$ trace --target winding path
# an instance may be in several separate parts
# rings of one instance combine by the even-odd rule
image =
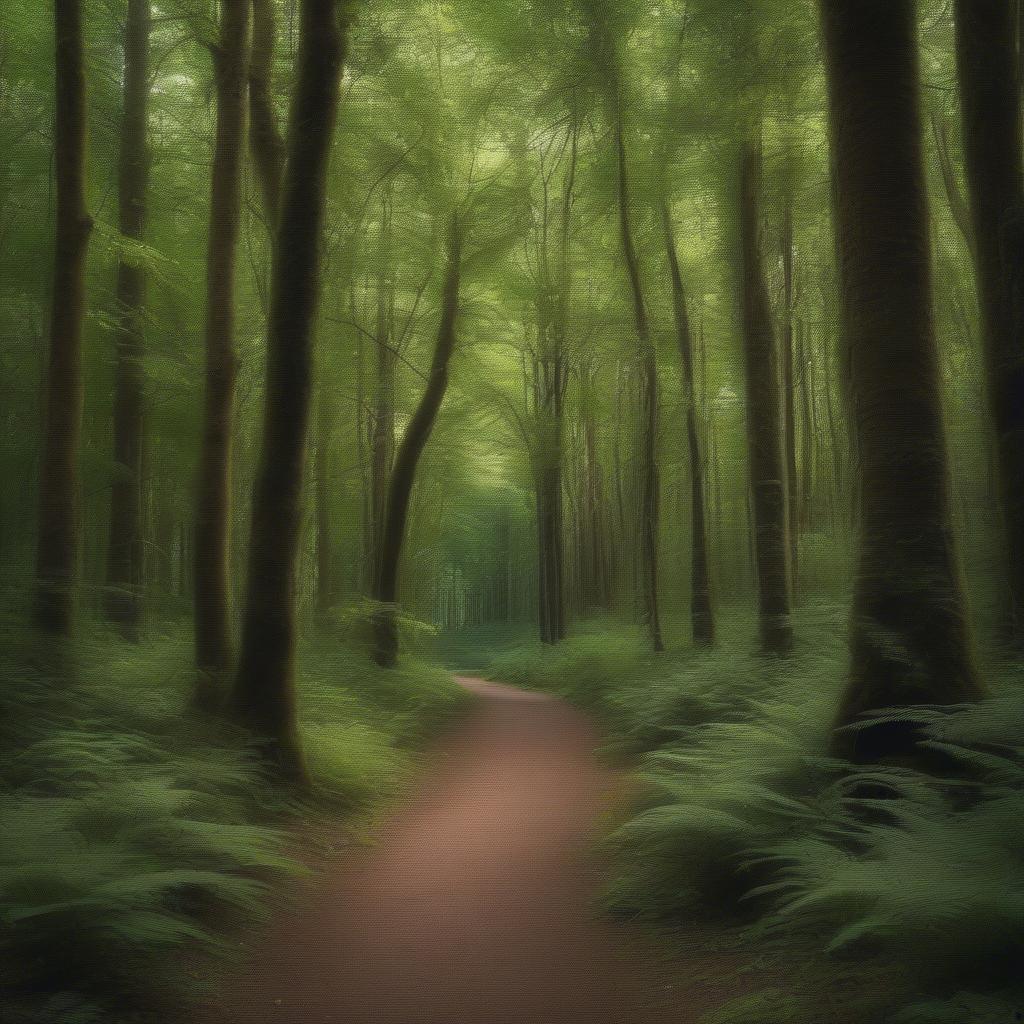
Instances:
[[[648,1020],[640,975],[624,929],[596,915],[591,902],[600,876],[589,846],[615,776],[598,765],[592,755],[597,736],[585,716],[557,699],[471,678],[459,681],[477,695],[477,704],[443,744],[438,761],[412,803],[385,825],[375,846],[342,856],[325,870],[310,899],[273,924],[242,974],[231,983],[211,1021],[226,1024],[624,1024]],[[677,1010],[651,1019],[681,1021],[695,1019]]]

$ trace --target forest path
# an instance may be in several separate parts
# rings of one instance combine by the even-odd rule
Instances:
[[[619,778],[594,760],[597,734],[585,715],[556,698],[463,676],[459,681],[478,697],[474,707],[438,748],[437,759],[411,803],[384,824],[375,845],[342,854],[326,868],[302,904],[284,914],[261,936],[246,968],[229,985],[209,1019],[212,1024],[519,1024],[636,1024],[648,1021],[691,1022],[714,1003],[704,983],[695,992],[667,993],[661,978],[652,983],[649,957],[639,952],[630,928],[602,919],[591,903],[602,875],[591,850],[598,820]]]

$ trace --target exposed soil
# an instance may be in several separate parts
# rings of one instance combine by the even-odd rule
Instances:
[[[280,915],[255,941],[250,957],[203,1019],[213,1024],[469,1024],[635,1024],[697,1021],[702,1012],[754,986],[736,953],[695,951],[690,962],[666,964],[638,930],[602,917],[593,905],[602,870],[591,846],[619,779],[593,757],[598,737],[586,716],[557,699],[471,678],[460,679],[477,697],[476,706],[442,743],[434,765],[411,802],[382,827],[374,845],[344,852],[323,866],[307,896]]]

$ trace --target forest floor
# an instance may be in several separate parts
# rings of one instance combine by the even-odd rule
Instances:
[[[344,849],[316,865],[316,878],[297,901],[281,908],[269,925],[248,939],[244,965],[198,1015],[203,1024],[370,1024],[574,1024],[694,1024],[711,1010],[747,997],[760,1004],[759,991],[782,985],[791,969],[772,959],[758,961],[722,929],[696,925],[679,931],[670,947],[642,927],[602,916],[595,902],[605,873],[594,848],[603,822],[625,795],[626,776],[599,763],[593,754],[600,738],[587,716],[557,698],[463,676],[459,681],[476,695],[475,705],[439,743],[417,794],[383,824],[371,845]]]

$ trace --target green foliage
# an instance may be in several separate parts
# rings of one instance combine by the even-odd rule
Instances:
[[[180,954],[229,955],[228,930],[266,913],[269,886],[305,870],[289,848],[289,827],[297,812],[370,812],[398,791],[411,769],[410,745],[440,724],[464,697],[443,672],[411,662],[392,678],[334,642],[310,643],[302,655],[302,729],[314,790],[300,805],[292,795],[274,789],[247,744],[246,734],[224,723],[181,714],[190,689],[188,645],[177,632],[135,648],[106,637],[83,646],[75,663],[77,683],[70,687],[38,661],[33,670],[22,655],[5,658],[3,788],[0,792],[0,953],[5,963],[0,1014],[7,1020],[30,1022],[110,1020],[144,1005],[151,1012],[183,999]]]
[[[747,915],[752,937],[760,941],[806,933],[830,956],[897,958],[904,973],[933,988],[956,984],[986,988],[1011,982],[1024,949],[1024,748],[1020,743],[1023,709],[1018,668],[1001,674],[993,698],[965,708],[913,708],[914,719],[924,722],[921,752],[932,760],[931,772],[913,765],[854,766],[825,757],[825,745],[845,665],[838,608],[805,605],[798,614],[800,654],[782,662],[736,653],[738,635],[753,636],[753,623],[740,616],[727,616],[720,648],[670,657],[667,666],[638,679],[637,660],[623,672],[614,658],[629,659],[613,643],[606,651],[605,673],[580,653],[586,642],[547,654],[529,653],[502,665],[522,678],[597,702],[611,731],[611,749],[641,751],[639,804],[610,838],[620,868],[607,900],[618,911],[660,917],[694,912]],[[993,996],[966,992],[901,1011],[897,1021],[973,1020],[1006,1020],[1021,1003],[1021,992]],[[776,1020],[802,1003],[763,1004],[758,995],[733,1005],[722,1020]],[[878,717],[895,720],[906,711]]]
[[[565,642],[555,645],[545,645],[536,641],[499,652],[489,663],[487,670],[491,677],[510,684],[557,693],[591,708],[599,709],[612,686],[621,686],[638,673],[645,661],[653,665],[656,660],[647,654],[642,634],[638,629],[626,628],[613,620],[597,619],[580,625]]]

